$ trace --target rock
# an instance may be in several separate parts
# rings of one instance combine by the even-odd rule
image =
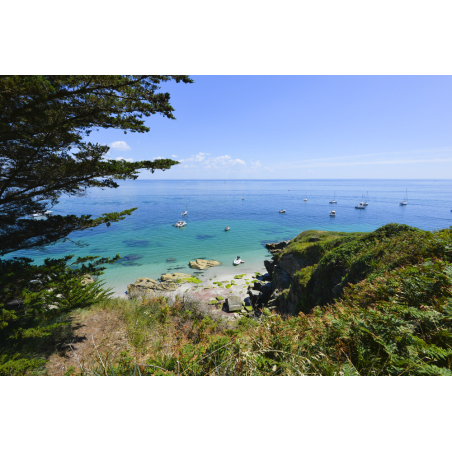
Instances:
[[[265,281],[271,281],[272,279],[272,278],[271,274],[267,273],[266,272],[263,276],[262,274],[262,280]]]
[[[275,264],[273,260],[265,260],[264,263],[264,265],[268,273],[271,274],[273,272],[274,266]]]
[[[253,312],[253,308],[250,306],[245,306],[245,310],[248,312]]]
[[[178,260],[175,258],[168,258],[167,257],[166,262],[175,262]]]
[[[178,273],[175,273],[171,274],[163,274],[161,275],[161,279],[163,282],[166,281],[175,281],[189,278],[193,278],[194,277],[190,274]]]
[[[289,288],[291,284],[292,280],[291,276],[290,275],[287,271],[283,269],[278,266],[276,266],[274,271],[273,274],[273,287],[277,288],[281,291]]]
[[[243,308],[242,302],[240,298],[236,296],[229,296],[226,301],[228,310],[230,312],[241,311]]]
[[[129,298],[147,297],[155,295],[155,291],[175,291],[178,285],[174,283],[170,282],[165,282],[159,283],[155,280],[148,278],[144,277],[142,278],[138,278],[135,283],[127,285],[127,290]]]
[[[262,294],[262,292],[253,290],[252,290],[248,291],[248,292],[250,296],[250,299],[252,303],[256,303],[258,299]]]
[[[284,241],[276,243],[270,243],[265,245],[267,249],[271,250],[270,251],[270,252],[284,249],[290,242],[290,240],[286,241]]]
[[[220,265],[222,264],[218,261],[212,260],[197,259],[194,261],[190,261],[189,264],[190,267],[193,268],[200,270],[204,270],[211,267]]]
[[[272,286],[271,282],[258,281],[254,283],[254,290],[258,290],[262,292],[270,291],[272,287]]]

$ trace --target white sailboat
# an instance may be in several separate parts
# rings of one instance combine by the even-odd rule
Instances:
[[[359,204],[355,206],[355,209],[365,209],[366,207],[366,205],[363,200],[359,203]]]
[[[307,199],[307,191],[306,193],[306,198],[304,200],[306,203]]]
[[[333,200],[329,201],[330,204],[336,204],[337,202],[335,199],[335,191],[334,194]]]
[[[368,206],[368,193],[367,191],[367,196],[365,201],[363,201],[363,205],[366,206]]]
[[[186,215],[188,214],[187,207],[186,198],[184,195],[185,205],[185,211],[180,214],[182,215]]]
[[[400,202],[400,206],[404,206],[407,205],[407,189],[406,191],[406,196],[402,202]]]

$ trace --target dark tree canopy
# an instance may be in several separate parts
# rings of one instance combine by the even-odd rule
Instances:
[[[88,141],[91,130],[102,128],[112,128],[141,133],[150,131],[144,124],[144,118],[157,113],[174,120],[169,93],[159,92],[161,82],[193,83],[189,76],[0,76],[0,255],[22,249],[46,245],[65,238],[73,231],[121,220],[135,209],[106,214],[94,220],[87,215],[78,217],[74,215],[62,216],[52,215],[45,221],[35,221],[28,218],[31,213],[51,209],[62,195],[81,195],[90,187],[118,188],[117,180],[135,179],[139,176],[138,170],[165,170],[178,163],[170,159],[133,162],[106,160],[109,147]]]

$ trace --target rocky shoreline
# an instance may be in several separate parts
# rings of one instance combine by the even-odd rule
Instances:
[[[262,274],[258,271],[239,273],[241,267],[223,268],[221,262],[207,259],[196,259],[189,262],[189,267],[201,271],[194,274],[180,273],[162,274],[159,281],[144,277],[138,278],[134,283],[127,286],[127,294],[130,298],[147,297],[159,295],[184,297],[188,296],[198,300],[211,310],[216,311],[218,315],[238,317],[243,316],[259,316],[263,314],[269,315],[273,311],[278,310],[280,292],[291,279],[275,262],[275,258],[291,241],[266,244],[266,247],[273,256],[271,260],[265,260],[259,270],[266,268],[267,272]]]

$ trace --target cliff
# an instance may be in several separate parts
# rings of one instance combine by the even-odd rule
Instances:
[[[388,224],[371,233],[353,233],[318,231],[312,230],[304,231],[292,240],[287,242],[278,250],[274,243],[269,247],[273,254],[272,262],[266,261],[266,267],[271,270],[272,282],[272,293],[267,301],[263,300],[266,306],[287,314],[296,314],[301,311],[306,313],[316,306],[323,306],[332,304],[342,296],[344,288],[381,274],[417,260],[422,260],[422,254],[426,245],[422,246],[423,240],[427,239],[430,233],[406,225]],[[430,253],[434,257],[435,251],[431,248]]]

